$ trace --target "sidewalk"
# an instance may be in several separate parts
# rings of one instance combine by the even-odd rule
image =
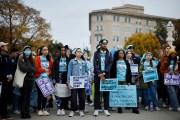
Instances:
[[[123,113],[121,114],[120,114],[115,111],[110,111],[111,115],[112,116],[107,117],[103,114],[105,113],[99,113],[99,116],[95,117],[93,115],[93,107],[88,106],[87,108],[89,111],[89,113],[85,113],[85,116],[81,118],[77,112],[74,117],[68,117],[68,115],[70,111],[66,111],[66,115],[64,116],[57,116],[56,113],[56,107],[52,108],[49,112],[50,112],[50,116],[37,116],[37,114],[35,113],[31,113],[32,117],[31,120],[180,120],[180,112],[168,111],[168,108],[164,109],[161,110],[163,111],[157,111],[149,112],[151,111],[146,111],[140,108],[140,114],[137,114],[131,113],[131,110],[127,110],[123,109]],[[13,119],[14,120],[21,120],[20,115],[12,115]]]

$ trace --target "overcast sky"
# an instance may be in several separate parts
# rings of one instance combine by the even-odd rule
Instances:
[[[176,18],[180,18],[180,0],[24,0],[25,4],[38,10],[41,11],[41,16],[51,23],[51,31],[50,31],[52,35],[54,40],[57,40],[61,42],[65,45],[68,44],[71,48],[87,46],[90,48],[89,40],[90,36],[89,27],[89,13],[93,10],[103,9],[107,8],[111,9],[112,7],[121,6],[124,4],[132,4],[137,5],[144,6],[145,11],[145,14],[155,15],[160,16]]]

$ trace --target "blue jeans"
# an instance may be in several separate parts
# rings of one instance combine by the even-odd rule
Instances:
[[[13,102],[12,109],[13,111],[21,109],[20,108],[20,107],[19,104],[20,106],[19,102],[19,98],[20,96],[16,94],[13,93]]]
[[[179,108],[179,105],[177,97],[177,92],[178,86],[168,85],[167,88],[169,94],[170,100],[170,106],[176,109],[178,106]]]
[[[157,89],[156,85],[153,85],[153,82],[148,82],[148,85],[152,99],[153,105],[155,107],[157,107],[157,103],[156,92],[156,87]]]

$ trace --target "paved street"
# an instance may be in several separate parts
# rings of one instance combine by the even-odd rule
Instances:
[[[93,107],[90,107],[89,105],[88,109],[89,111],[90,112],[85,114],[85,117],[80,117],[79,114],[75,114],[75,116],[71,118],[69,117],[68,116],[68,115],[70,111],[66,111],[66,116],[57,116],[56,113],[56,108],[52,108],[50,111],[50,116],[37,116],[37,114],[36,113],[32,113],[32,119],[30,120],[73,120],[71,119],[76,120],[180,120],[180,112],[176,112],[168,111],[168,109],[164,109],[161,111],[155,111],[151,112],[149,111],[145,111],[141,109],[140,110],[140,114],[134,114],[129,110],[127,110],[123,109],[123,114],[120,114],[115,111],[110,111],[111,115],[112,116],[107,117],[103,114],[105,113],[99,113],[101,114],[97,117],[94,117],[93,114]],[[13,116],[13,120],[21,120],[20,115],[11,115]]]

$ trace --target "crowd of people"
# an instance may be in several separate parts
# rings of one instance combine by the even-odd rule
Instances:
[[[162,48],[157,51],[158,56],[156,59],[151,52],[147,52],[142,56],[140,56],[134,52],[135,46],[131,45],[126,46],[126,49],[121,49],[117,50],[113,53],[107,49],[108,40],[102,38],[96,48],[97,49],[90,59],[87,53],[83,53],[80,48],[74,48],[69,56],[69,47],[67,46],[58,47],[59,55],[55,57],[50,54],[47,46],[42,46],[37,49],[37,52],[32,51],[31,46],[24,46],[23,50],[19,50],[15,48],[8,50],[8,43],[0,42],[0,119],[9,119],[13,118],[8,113],[8,106],[11,105],[13,114],[21,115],[22,120],[23,119],[31,118],[30,110],[33,109],[40,116],[46,116],[50,115],[48,109],[53,107],[53,102],[55,101],[57,108],[57,115],[65,115],[67,110],[70,110],[69,117],[73,117],[77,112],[81,117],[85,116],[84,112],[88,112],[86,105],[88,104],[94,107],[94,116],[98,116],[100,111],[102,113],[102,106],[104,106],[104,112],[107,117],[111,115],[109,111],[113,109],[109,105],[109,91],[100,91],[100,81],[104,81],[109,78],[117,78],[118,82],[118,85],[136,85],[138,105],[142,104],[144,110],[161,111],[160,107],[167,108],[172,111],[180,111],[180,86],[176,85],[164,85],[164,75],[168,73],[171,74],[180,74],[180,63],[176,51],[172,50],[168,44],[164,44]],[[53,94],[49,96],[44,96],[41,90],[35,81],[43,77],[47,77],[51,80],[53,87],[57,84],[66,84],[71,92],[71,96],[62,98]],[[90,77],[89,95],[84,88],[73,89],[70,83],[70,76],[83,76],[85,75],[91,76]],[[142,72],[147,70],[157,69],[159,79],[155,81],[144,82]],[[22,72],[24,76],[19,76],[19,79],[23,77],[23,84],[21,87],[13,86],[14,77],[18,69]],[[132,75],[130,64],[138,64],[138,75]],[[139,114],[139,106],[131,108],[127,107],[125,108],[132,111],[132,113]],[[116,112],[122,113],[123,108],[118,107]],[[162,101],[160,105],[158,101]]]

